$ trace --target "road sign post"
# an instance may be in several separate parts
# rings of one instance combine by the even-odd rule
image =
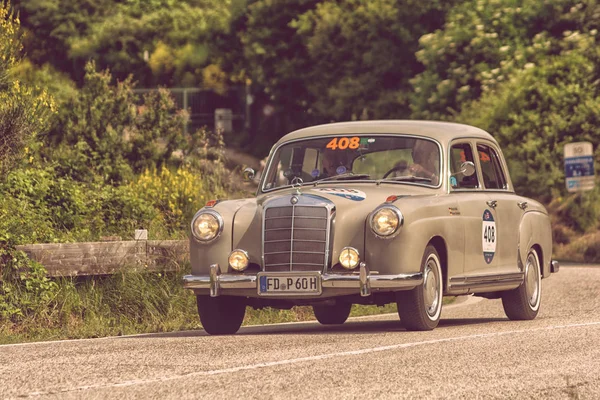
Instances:
[[[564,145],[565,174],[567,191],[572,192],[586,191],[593,189],[595,184],[595,180],[593,160],[593,145],[589,142],[577,142]]]

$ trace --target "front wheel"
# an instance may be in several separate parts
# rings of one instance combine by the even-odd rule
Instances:
[[[352,304],[343,302],[337,302],[333,305],[313,305],[313,309],[315,317],[320,323],[324,325],[343,324],[347,319],[350,313],[351,308]]]
[[[211,297],[207,295],[197,295],[197,307],[201,323],[206,332],[212,335],[223,335],[236,333],[239,329],[243,321],[245,315],[246,305],[245,299],[241,297],[225,296]]]
[[[437,327],[441,315],[443,292],[443,276],[441,268],[441,264],[439,256],[434,246],[428,245],[425,250],[422,261],[421,269],[423,273],[423,284],[409,291],[405,291],[397,292],[396,299],[398,311],[401,322],[407,330],[422,331],[431,330]]]
[[[538,314],[541,301],[541,272],[539,258],[536,250],[532,249],[528,252],[525,268],[524,282],[517,288],[503,293],[502,298],[502,302],[505,313],[510,320],[533,320]]]

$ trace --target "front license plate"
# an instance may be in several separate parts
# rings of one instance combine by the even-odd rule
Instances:
[[[258,295],[316,295],[321,294],[321,282],[319,274],[302,274],[260,273],[258,276],[259,280]]]

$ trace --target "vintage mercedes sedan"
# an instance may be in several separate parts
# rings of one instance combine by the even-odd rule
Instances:
[[[541,204],[514,192],[502,152],[493,136],[478,128],[460,124],[424,121],[389,121],[336,123],[306,128],[287,134],[272,149],[255,198],[238,200],[212,200],[196,214],[191,224],[190,252],[192,274],[184,277],[184,286],[195,292],[201,324],[209,334],[233,334],[241,327],[247,305],[256,308],[270,307],[288,309],[297,305],[311,305],[318,321],[323,324],[343,324],[349,315],[352,304],[396,304],[401,323],[409,330],[431,330],[437,326],[441,315],[443,297],[471,294],[488,298],[501,298],[507,317],[512,320],[534,319],[539,312],[543,279],[558,271],[558,263],[552,260],[552,241],[549,215]]]

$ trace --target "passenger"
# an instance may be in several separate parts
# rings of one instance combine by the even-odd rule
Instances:
[[[415,144],[412,151],[413,164],[408,166],[408,170],[413,176],[431,179],[432,185],[437,185],[439,181],[438,170],[439,172],[439,151],[437,146],[433,142],[419,139]]]

